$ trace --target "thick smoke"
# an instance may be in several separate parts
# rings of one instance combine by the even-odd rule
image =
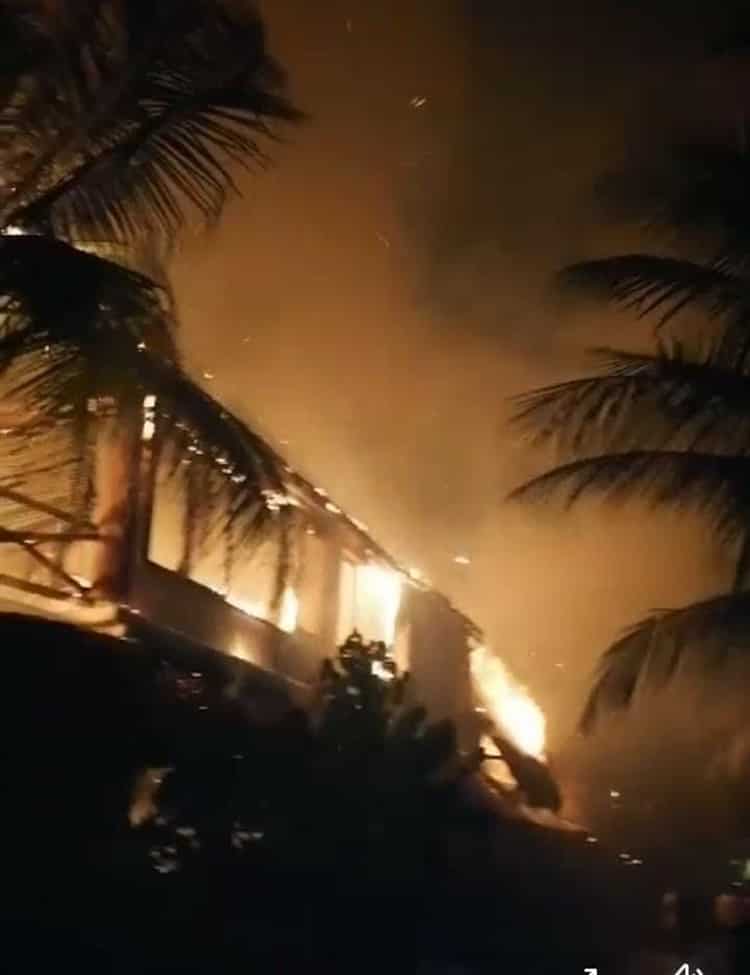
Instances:
[[[217,235],[187,248],[176,281],[188,348],[196,373],[211,374],[212,389],[271,436],[303,472],[325,487],[407,565],[418,566],[486,629],[489,644],[500,651],[548,710],[552,753],[570,732],[598,654],[621,628],[654,607],[671,606],[718,589],[726,567],[701,524],[657,513],[593,508],[564,519],[552,511],[518,510],[502,504],[506,492],[545,461],[517,443],[505,424],[509,395],[583,371],[587,345],[638,341],[627,318],[562,307],[550,290],[552,275],[563,263],[622,243],[593,207],[592,188],[602,170],[617,166],[632,147],[661,143],[686,112],[684,93],[701,55],[703,35],[720,25],[718,5],[588,3],[395,0],[310,4],[301,0],[279,0],[266,6],[272,48],[289,70],[293,95],[311,120],[274,149],[275,167],[242,181],[247,198],[233,205]],[[455,563],[457,553],[470,557],[469,566]]]

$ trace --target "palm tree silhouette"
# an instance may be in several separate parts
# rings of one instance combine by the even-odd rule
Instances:
[[[655,323],[656,350],[645,355],[605,348],[596,352],[602,368],[594,375],[541,389],[520,397],[515,419],[537,443],[556,442],[565,462],[515,490],[510,497],[535,501],[559,494],[569,506],[594,492],[610,499],[642,498],[653,505],[692,508],[711,520],[717,539],[736,555],[733,590],[721,597],[653,615],[634,626],[606,652],[582,717],[583,730],[591,729],[601,711],[628,708],[640,686],[662,687],[675,673],[686,654],[696,651],[707,669],[750,651],[750,196],[750,156],[740,147],[685,145],[670,152],[662,164],[610,186],[619,202],[648,215],[647,226],[670,239],[688,257],[638,253],[575,264],[563,272],[563,285],[611,301]]]
[[[0,449],[5,472],[0,480],[0,517],[10,531],[24,530],[27,544],[34,542],[10,492],[21,487],[41,503],[70,507],[71,497],[84,525],[91,522],[94,429],[105,426],[125,484],[97,522],[111,530],[110,565],[102,570],[102,589],[117,589],[117,539],[127,535],[138,444],[147,421],[153,450],[166,452],[173,475],[187,479],[191,500],[200,506],[202,531],[231,530],[239,542],[280,519],[264,499],[281,486],[282,468],[278,457],[245,424],[225,410],[186,374],[176,343],[174,305],[163,269],[183,226],[216,222],[229,195],[237,191],[230,166],[266,164],[262,142],[273,137],[275,124],[297,121],[301,116],[284,95],[284,75],[267,53],[262,22],[251,6],[211,0],[39,0],[34,4],[4,5],[0,20],[3,53],[0,75],[0,367],[10,419]],[[38,465],[19,453],[33,436]]]

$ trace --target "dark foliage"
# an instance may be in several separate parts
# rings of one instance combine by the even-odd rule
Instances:
[[[562,797],[559,788],[547,766],[533,757],[521,751],[507,738],[498,734],[491,726],[488,732],[515,781],[526,805],[532,808],[545,809],[558,813],[562,806]]]
[[[62,509],[74,508],[84,521],[96,488],[89,483],[92,449],[101,435],[102,415],[118,417],[118,434],[133,484],[141,474],[137,458],[146,402],[155,402],[149,417],[159,447],[168,450],[173,475],[188,482],[203,541],[222,530],[238,545],[276,531],[286,546],[288,516],[267,503],[268,496],[282,493],[283,465],[273,451],[186,375],[177,350],[173,304],[162,265],[181,227],[193,216],[215,222],[235,185],[231,167],[267,161],[262,143],[275,138],[276,125],[301,118],[284,93],[284,74],[267,52],[264,27],[252,3],[215,1],[67,0],[59,3],[0,4],[0,167],[0,379],[13,422],[0,440],[1,481]],[[0,516],[15,527],[24,510],[4,503]],[[29,436],[41,458],[28,464]],[[64,468],[71,472],[65,479],[53,475]]]
[[[168,243],[185,220],[189,206],[211,221],[219,216],[228,192],[237,190],[227,164],[265,160],[258,138],[272,135],[271,122],[296,120],[300,115],[282,94],[283,74],[266,52],[263,25],[248,4],[225,5],[217,0],[163,0],[158,5],[137,0],[103,0],[99,3],[62,5],[58,17],[42,17],[35,23],[19,14],[14,30],[26,32],[35,51],[15,77],[4,113],[12,151],[24,140],[28,165],[20,165],[13,195],[4,202],[5,221],[71,238],[121,240],[159,233]],[[55,88],[57,97],[42,102],[41,93]]]
[[[600,712],[627,708],[632,701],[641,681],[657,688],[666,684],[688,657],[701,663],[705,674],[719,671],[728,664],[750,659],[750,593],[740,592],[695,603],[683,608],[656,613],[635,625],[610,647],[602,660],[599,673],[582,718],[582,728],[586,731],[593,729]]]
[[[51,954],[83,971],[210,972],[304,970],[416,971],[421,961],[455,962],[472,971],[495,971],[505,964],[552,975],[563,960],[575,967],[601,957],[612,930],[602,915],[592,936],[593,899],[585,891],[597,875],[575,843],[523,824],[504,823],[474,807],[461,787],[464,766],[455,753],[451,729],[428,724],[422,711],[406,701],[408,686],[371,674],[382,648],[351,640],[325,669],[314,719],[292,708],[272,727],[249,723],[239,700],[209,666],[181,671],[173,653],[148,644],[112,642],[59,624],[5,617],[0,630],[6,649],[3,776],[14,787],[3,811],[0,843],[4,869],[4,951],[18,944],[26,972]],[[133,829],[126,822],[134,783],[143,766],[168,767],[158,798],[158,816]],[[545,943],[534,936],[544,912]],[[244,693],[258,693],[250,680]]]
[[[748,155],[736,148],[683,146],[653,170],[610,183],[607,193],[618,201],[623,215],[637,215],[662,236],[692,247],[692,257],[631,254],[576,264],[563,273],[564,286],[608,301],[653,320],[658,343],[654,353],[636,354],[607,349],[598,354],[605,367],[600,373],[537,391],[520,398],[516,419],[536,441],[557,443],[564,463],[515,490],[513,498],[535,501],[559,496],[569,505],[594,493],[611,500],[634,500],[699,511],[710,521],[718,541],[736,555],[735,594],[653,617],[634,627],[605,654],[581,722],[584,730],[591,730],[600,712],[627,708],[641,688],[660,687],[675,674],[686,655],[703,660],[707,673],[720,661],[734,660],[745,647],[736,635],[746,627],[750,524],[748,455],[750,451],[750,264]]]

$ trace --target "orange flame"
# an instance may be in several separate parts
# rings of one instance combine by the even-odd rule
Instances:
[[[525,688],[516,681],[498,656],[492,654],[484,647],[479,647],[470,654],[470,664],[472,681],[478,700],[501,732],[521,751],[542,761],[545,757],[546,733],[546,720],[544,714]]]

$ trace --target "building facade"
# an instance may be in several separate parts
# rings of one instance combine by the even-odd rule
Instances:
[[[478,628],[412,572],[406,571],[370,537],[366,527],[346,515],[326,494],[286,467],[285,495],[278,501],[294,510],[286,533],[270,534],[251,545],[238,545],[227,532],[217,532],[198,542],[185,479],[171,477],[169,458],[158,446],[153,398],[147,398],[137,458],[121,449],[111,431],[95,453],[96,502],[90,524],[67,510],[13,491],[0,492],[6,531],[0,534],[0,611],[31,613],[69,621],[126,638],[143,634],[204,661],[207,655],[230,674],[233,663],[242,662],[241,672],[257,674],[258,683],[305,704],[323,663],[354,629],[367,641],[384,641],[401,670],[410,671],[415,697],[426,706],[433,719],[452,718],[468,748],[475,733],[468,653],[482,641]],[[118,583],[112,588],[113,564]]]

